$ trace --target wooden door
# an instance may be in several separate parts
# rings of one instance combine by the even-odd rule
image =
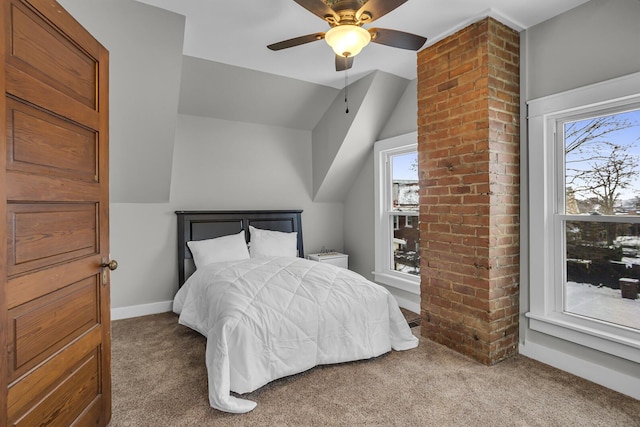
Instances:
[[[4,97],[0,104],[1,132],[5,145],[0,155],[0,211],[6,215],[0,224],[0,254],[0,327],[2,346],[0,385],[0,426],[69,425],[107,426],[111,415],[109,273],[103,266],[108,261],[108,52],[53,0],[0,0],[2,7],[0,83]]]

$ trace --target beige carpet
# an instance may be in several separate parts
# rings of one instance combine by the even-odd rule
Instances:
[[[372,360],[320,367],[295,376],[273,382],[246,396],[259,404],[253,412],[242,415],[225,414],[208,407],[206,371],[204,363],[205,338],[177,323],[177,317],[171,313],[113,321],[113,414],[111,426],[421,426],[608,426],[640,426],[640,401],[633,399],[522,356],[517,356],[492,367],[487,367],[423,338],[418,349],[402,352],[393,352]],[[419,326],[413,332],[419,336]]]

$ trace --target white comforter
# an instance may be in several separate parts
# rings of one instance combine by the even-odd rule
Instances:
[[[418,339],[413,336],[393,296],[384,288],[351,271],[326,264],[298,258],[256,258],[250,260],[210,264],[196,271],[179,291],[174,299],[174,311],[180,315],[179,322],[203,334],[207,339],[206,355],[210,405],[219,410],[236,413],[248,412],[255,408],[255,402],[231,396],[229,392],[248,393],[275,379],[305,371],[317,365],[344,362],[378,356],[392,350],[405,350],[418,346]]]

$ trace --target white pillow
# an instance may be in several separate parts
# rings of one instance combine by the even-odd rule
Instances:
[[[251,258],[260,257],[276,256],[293,257],[297,257],[297,232],[286,233],[286,232],[273,231],[260,229],[250,226],[250,232],[251,236],[250,243]]]
[[[187,244],[192,254],[196,268],[200,268],[208,264],[215,262],[220,262],[241,260],[250,258],[245,239],[244,230],[236,234],[211,239],[196,241],[189,241]]]

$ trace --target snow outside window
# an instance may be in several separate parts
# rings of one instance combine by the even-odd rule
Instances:
[[[419,295],[420,281],[419,237],[419,221],[417,133],[412,133],[376,142],[374,149],[376,186],[375,202],[376,206],[375,247],[376,258],[374,276],[376,281]]]
[[[640,362],[640,206],[640,73],[529,102],[530,219],[530,310],[527,316],[533,329],[631,360]]]

